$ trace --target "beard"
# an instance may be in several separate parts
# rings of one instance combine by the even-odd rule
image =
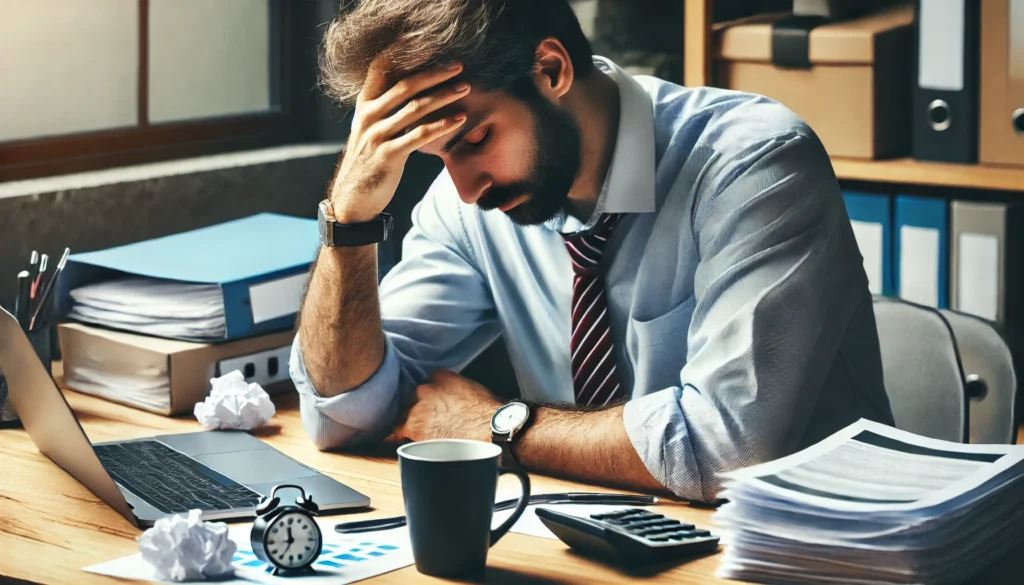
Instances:
[[[533,164],[529,179],[508,185],[491,187],[477,203],[482,210],[496,209],[526,195],[530,198],[505,213],[515,223],[524,226],[537,225],[547,222],[564,212],[566,200],[580,170],[582,156],[580,130],[572,116],[542,97],[532,82],[513,90],[513,94],[526,103],[534,116],[534,127],[537,143],[533,158]]]

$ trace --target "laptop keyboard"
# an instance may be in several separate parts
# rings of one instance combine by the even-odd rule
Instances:
[[[139,441],[108,445],[95,445],[95,450],[102,464],[117,483],[145,500],[164,513],[183,513],[193,509],[208,511],[223,510],[252,506],[263,498],[260,494],[220,474],[208,467],[156,441]]]

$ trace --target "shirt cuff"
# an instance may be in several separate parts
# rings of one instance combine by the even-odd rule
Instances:
[[[292,347],[290,362],[290,374],[300,397],[300,410],[307,432],[319,449],[330,449],[345,446],[368,439],[386,436],[398,413],[400,366],[396,351],[387,336],[384,360],[373,376],[361,385],[349,391],[333,397],[323,398],[311,382],[305,367],[299,337],[295,337]]]
[[[674,387],[666,389],[626,402],[623,412],[623,421],[630,441],[652,476],[660,483],[681,498],[691,501],[710,501],[705,498],[701,473],[694,456],[686,421],[680,402],[683,389]]]

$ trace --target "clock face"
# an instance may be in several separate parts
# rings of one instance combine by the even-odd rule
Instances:
[[[521,403],[510,403],[497,411],[492,420],[492,429],[500,433],[509,433],[518,429],[526,420],[529,415],[529,410],[527,406]]]
[[[321,547],[321,534],[311,518],[303,513],[289,512],[281,515],[274,519],[267,530],[266,537],[265,551],[269,559],[278,566],[289,569],[300,568],[307,564],[319,554]]]

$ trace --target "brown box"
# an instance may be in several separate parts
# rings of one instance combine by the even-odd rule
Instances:
[[[274,394],[294,389],[288,374],[288,355],[295,332],[288,331],[216,344],[179,341],[104,329],[76,323],[65,323],[58,326],[63,362],[64,384],[71,389],[149,411],[167,415],[190,413],[197,402],[203,401],[210,391],[210,379],[237,369],[244,371],[246,364],[252,364],[252,376],[247,376],[247,381],[260,383],[268,393]],[[278,364],[275,372],[269,372],[267,365],[272,358]],[[222,370],[218,375],[218,364]]]
[[[1011,0],[985,0],[981,7],[981,52],[979,161],[984,164],[999,164],[1024,166],[1024,14],[1011,14]]]
[[[830,154],[835,156],[873,159],[907,155],[910,143],[910,103],[912,83],[913,5],[903,3],[853,20],[825,24],[812,29],[808,37],[809,69],[783,68],[772,63],[772,25],[786,14],[768,14],[716,25],[714,44],[715,86],[764,95],[779,101],[805,120],[817,134]]]

